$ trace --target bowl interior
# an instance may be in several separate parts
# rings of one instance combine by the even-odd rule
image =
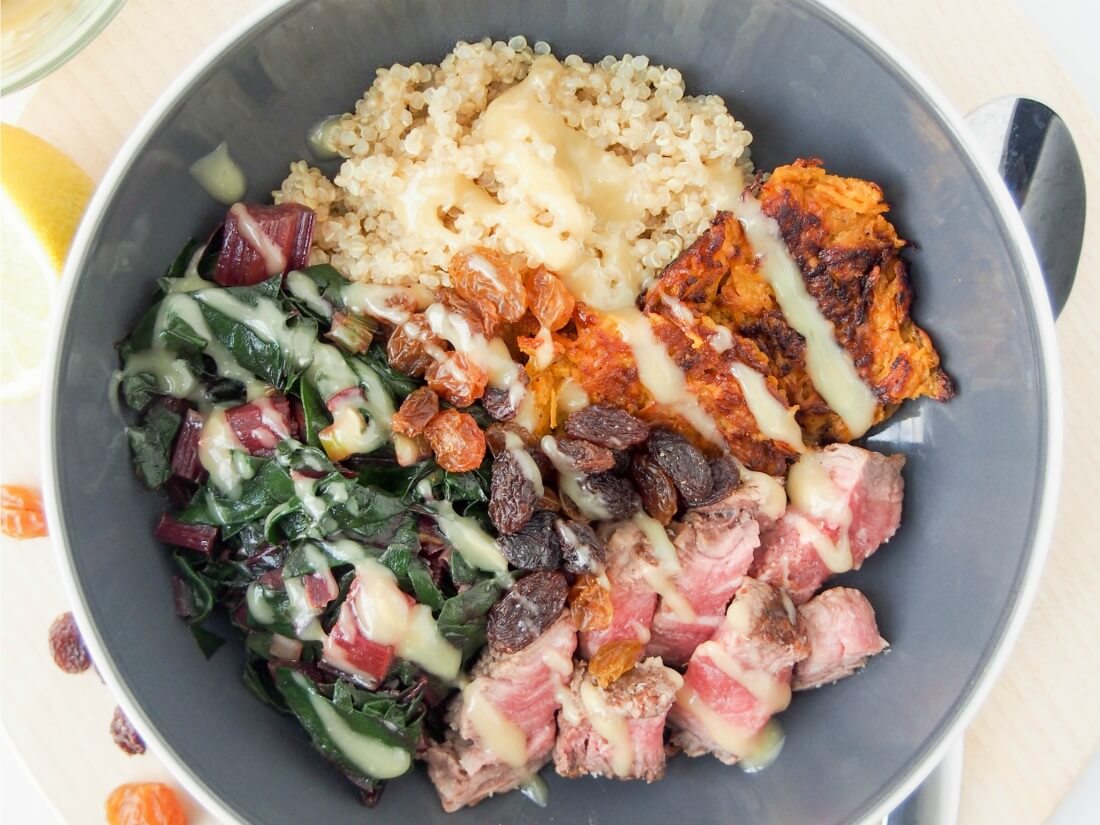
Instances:
[[[187,174],[189,164],[225,139],[247,173],[251,199],[266,199],[295,159],[308,156],[306,131],[319,117],[351,108],[381,65],[438,60],[457,40],[516,35],[549,41],[558,55],[642,54],[683,70],[690,92],[719,94],[754,134],[753,156],[762,169],[802,156],[819,156],[834,171],[874,179],[884,187],[901,235],[916,242],[908,254],[917,293],[916,316],[931,332],[960,391],[951,404],[913,403],[867,441],[874,448],[908,455],[906,509],[902,531],[862,571],[843,580],[867,591],[893,649],[855,679],[797,698],[783,719],[788,741],[776,765],[751,777],[710,759],[673,759],[665,781],[651,785],[550,779],[551,804],[542,810],[513,793],[448,818],[421,771],[393,783],[370,818],[377,822],[523,822],[721,821],[842,822],[865,816],[919,765],[950,724],[986,667],[1016,600],[1032,544],[1044,481],[1046,384],[1022,262],[977,173],[923,95],[852,29],[818,6],[793,0],[567,0],[563,2],[488,2],[484,0],[321,0],[288,3],[218,56],[166,110],[119,178],[88,245],[77,252],[79,270],[60,347],[51,428],[53,462],[69,564],[106,662],[147,725],[197,780],[241,818],[254,823],[364,821],[355,792],[310,747],[297,725],[256,702],[241,685],[238,645],[229,644],[207,663],[173,612],[169,587],[170,557],[150,536],[163,503],[134,480],[122,427],[104,399],[120,340],[147,304],[155,282],[187,237],[208,231],[223,214]]]

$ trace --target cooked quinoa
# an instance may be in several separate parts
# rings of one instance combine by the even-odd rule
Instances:
[[[511,256],[517,266],[575,268],[584,261],[583,277],[620,281],[628,267],[635,287],[651,278],[703,230],[716,211],[723,189],[715,177],[731,180],[749,169],[750,133],[728,111],[720,96],[687,96],[680,71],[651,64],[646,56],[607,57],[593,65],[572,54],[557,64],[542,41],[531,46],[520,35],[506,42],[458,43],[438,66],[418,63],[382,69],[353,112],[342,116],[330,133],[331,147],[345,159],[332,181],[305,161],[296,161],[275,197],[276,204],[294,200],[315,210],[317,217],[313,263],[328,261],[351,280],[448,286],[447,264],[460,249],[481,245]],[[590,164],[577,162],[570,224],[525,169],[531,165],[500,163],[501,149],[481,119],[490,103],[532,74],[532,65],[545,67],[545,78],[533,86],[536,99],[556,117],[553,134],[571,136],[558,127],[561,121],[612,156],[607,163],[628,173],[630,216],[601,211],[577,189],[589,186]],[[489,213],[442,200],[430,228],[409,218],[408,200],[424,180],[451,179],[457,174],[489,195]],[[517,227],[545,227],[575,252],[573,265],[554,267]],[[538,135],[524,144],[550,165],[564,150],[540,141]],[[579,161],[593,157],[580,152]]]

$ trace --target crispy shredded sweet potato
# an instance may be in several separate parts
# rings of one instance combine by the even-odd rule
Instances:
[[[761,207],[775,220],[804,277],[807,288],[835,328],[837,340],[852,356],[857,369],[879,399],[876,422],[887,418],[903,400],[925,396],[947,401],[955,391],[928,336],[910,317],[911,294],[905,265],[898,253],[905,244],[883,215],[888,209],[880,187],[869,181],[828,175],[817,160],[802,160],[775,170],[760,190]],[[662,296],[673,297],[757,344],[768,360],[769,371],[792,404],[799,406],[798,420],[811,444],[850,440],[850,433],[836,414],[830,410],[807,376],[803,338],[786,323],[769,285],[760,274],[753,251],[734,215],[720,212],[706,232],[667,267],[646,295],[646,310],[668,313]]]

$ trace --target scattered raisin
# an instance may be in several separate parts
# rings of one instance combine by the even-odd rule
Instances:
[[[709,505],[720,501],[736,489],[740,482],[740,472],[736,462],[727,456],[721,456],[710,460],[709,465],[711,473],[711,480],[710,489],[706,497],[695,505],[697,506]]]
[[[604,472],[583,477],[578,483],[582,490],[596,498],[608,512],[609,519],[617,521],[628,519],[643,507],[641,499],[628,480],[608,472]]]
[[[671,478],[665,473],[651,456],[639,453],[633,457],[631,472],[634,483],[640,493],[645,511],[663,525],[668,526],[678,510],[678,501],[677,490]]]
[[[161,783],[149,782],[123,784],[113,790],[106,801],[106,817],[107,825],[185,825],[188,821],[187,813],[177,793],[171,788]]]
[[[489,514],[491,521],[501,534],[513,534],[525,525],[534,513],[539,496],[532,481],[528,478],[519,459],[512,451],[506,449],[497,455],[493,463],[490,489]]]
[[[405,374],[415,377],[423,377],[430,366],[435,362],[430,352],[432,348],[441,348],[443,342],[435,336],[425,316],[421,313],[416,313],[405,322],[394,329],[387,342],[387,359],[391,367]]]
[[[113,741],[120,749],[130,755],[140,755],[145,753],[146,747],[144,741],[134,728],[120,707],[116,707],[114,711],[110,725],[110,730]]]
[[[538,510],[533,512],[520,529],[513,533],[501,536],[499,540],[501,552],[513,567],[523,570],[556,570],[562,563],[562,549],[558,539],[558,535],[554,528],[555,514],[547,510]]]
[[[708,497],[711,485],[711,472],[706,457],[680,434],[666,429],[655,429],[651,434],[647,443],[648,452],[657,464],[672,480],[688,505],[696,506]]]
[[[553,524],[561,549],[563,566],[566,571],[576,574],[594,573],[601,567],[605,557],[605,547],[591,527],[583,522],[557,518]]]
[[[570,590],[568,600],[574,622],[580,632],[604,630],[610,626],[615,612],[609,590],[604,587],[595,575],[580,575]]]
[[[464,408],[470,406],[484,394],[488,378],[487,372],[465,353],[451,352],[442,360],[434,362],[426,371],[426,380],[430,388],[441,397],[456,407]]]
[[[632,639],[618,639],[609,642],[600,647],[588,664],[588,670],[600,687],[605,689],[626,673],[633,669],[642,654],[644,647],[642,642]]]
[[[622,450],[645,441],[649,434],[649,427],[641,420],[620,409],[598,405],[586,407],[570,415],[565,423],[565,430],[568,435],[616,450]]]
[[[507,595],[491,608],[488,615],[487,637],[491,648],[510,653],[523,649],[532,642],[559,617],[565,605],[568,593],[568,585],[563,574],[556,571],[542,571],[529,574],[517,580]]]
[[[406,397],[392,419],[392,428],[394,432],[411,438],[420,435],[428,423],[439,412],[439,398],[433,390],[427,387],[421,387],[414,391]]]
[[[571,319],[575,305],[575,300],[562,281],[555,275],[543,267],[529,272],[525,280],[531,312],[542,326],[552,331],[557,331],[566,325]]]
[[[574,470],[587,474],[611,470],[615,464],[615,456],[611,450],[588,441],[571,438],[564,438],[557,440],[558,449]]]
[[[504,258],[490,250],[481,247],[460,252],[452,258],[449,270],[455,290],[460,297],[475,304],[489,304],[499,316],[509,322],[517,322],[526,310],[527,296],[523,281]]]
[[[444,469],[451,472],[464,472],[477,469],[484,458],[486,447],[485,437],[472,416],[454,409],[446,409],[434,416],[425,428],[424,434],[435,455],[437,463]]]
[[[66,673],[75,674],[85,671],[92,665],[91,657],[84,643],[79,629],[71,612],[66,612],[56,618],[49,629],[49,643],[52,656],[56,665]]]

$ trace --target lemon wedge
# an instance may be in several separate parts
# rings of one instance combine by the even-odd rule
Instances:
[[[81,216],[93,190],[93,182],[76,163],[47,142],[18,127],[0,124],[0,309],[0,401],[30,397],[40,388],[42,363],[47,345],[49,311],[63,264]]]

